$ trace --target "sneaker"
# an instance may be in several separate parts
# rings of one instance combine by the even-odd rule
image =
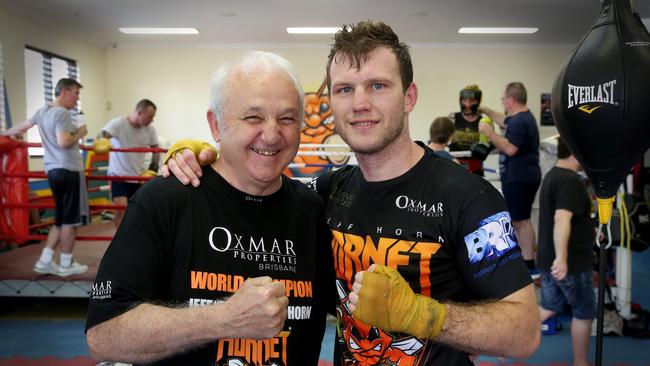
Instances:
[[[533,280],[536,280],[540,278],[540,274],[537,268],[535,267],[531,268],[528,268],[528,270]]]
[[[41,261],[38,259],[33,268],[35,272],[43,274],[47,274],[58,275],[60,266],[53,261],[48,262],[50,263],[45,263]]]
[[[80,263],[73,260],[70,266],[68,267],[64,267],[60,265],[57,265],[58,269],[56,274],[59,276],[65,277],[76,274],[80,274],[85,272],[88,270],[88,266]]]

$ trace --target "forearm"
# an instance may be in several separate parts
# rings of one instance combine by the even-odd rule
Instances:
[[[515,145],[511,144],[506,138],[499,135],[493,130],[485,130],[485,134],[493,145],[498,149],[505,154],[509,156],[513,156],[517,153],[518,149]]]
[[[519,301],[503,299],[499,301],[468,304],[447,303],[447,317],[441,333],[435,340],[473,354],[477,354],[518,358],[527,357],[535,351],[539,344],[540,333],[539,316],[536,304],[533,285],[529,285],[520,291],[529,299],[534,301]]]
[[[504,120],[505,118],[504,114],[493,110],[487,107],[483,107],[482,106],[481,111],[488,115],[492,120],[495,123],[500,126],[501,129],[505,128]]]
[[[159,170],[160,154],[161,153],[153,153],[152,155],[152,159],[150,164],[149,169],[157,172]],[[153,145],[155,146],[150,146],[153,148],[158,147],[157,145]]]
[[[221,304],[208,307],[188,308],[171,308],[149,304],[142,304],[129,311],[108,321],[99,324],[88,330],[87,335],[88,346],[94,359],[101,361],[117,361],[131,363],[148,363],[171,356],[215,340],[223,335],[223,327],[214,318],[215,311],[210,308]]]
[[[554,223],[553,234],[554,246],[556,258],[566,259],[568,254],[568,245],[571,231],[571,227],[570,220],[568,222],[565,220],[558,220],[556,219]]]
[[[65,149],[69,149],[75,145],[84,135],[85,137],[85,132],[78,128],[74,133],[67,132],[63,132],[58,134],[58,143],[61,148]]]

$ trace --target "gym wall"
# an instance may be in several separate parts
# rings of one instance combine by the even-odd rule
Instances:
[[[172,140],[180,136],[211,139],[205,118],[211,74],[220,63],[251,49],[261,49],[281,54],[295,63],[306,91],[315,91],[324,78],[328,46],[324,43],[296,46],[242,45],[224,46],[226,45],[175,47],[154,46],[144,47],[127,46],[107,50],[107,93],[112,109],[108,115],[118,115],[128,113],[139,98],[149,97],[160,107],[156,119],[156,127],[160,135]],[[520,80],[526,85],[529,95],[529,107],[539,120],[540,93],[550,91],[557,72],[572,48],[568,45],[533,47],[525,45],[504,47],[499,45],[453,46],[439,46],[415,45],[412,50],[414,66],[414,77],[419,90],[419,100],[410,118],[410,129],[412,138],[426,140],[430,123],[434,117],[458,110],[458,91],[466,85],[476,83],[483,89],[483,104],[502,111],[500,98],[507,82]],[[555,127],[540,126],[541,138],[556,134]]]
[[[101,127],[112,117],[130,113],[140,98],[151,98],[159,107],[155,125],[160,135],[172,141],[181,136],[211,139],[205,119],[211,74],[221,62],[251,49],[260,49],[280,53],[296,64],[306,91],[315,91],[325,76],[324,68],[329,42],[293,45],[219,44],[199,46],[153,46],[107,45],[103,47],[84,40],[81,36],[31,22],[0,8],[0,41],[3,45],[5,72],[13,121],[22,121],[25,117],[24,45],[27,44],[77,60],[81,70],[83,108],[87,118],[90,138],[95,136]],[[458,91],[467,84],[476,83],[483,89],[483,104],[498,110],[502,109],[500,99],[504,86],[511,81],[522,81],[527,86],[529,94],[529,107],[539,120],[540,93],[550,91],[557,73],[573,46],[565,44],[544,46],[484,44],[475,45],[413,44],[412,49],[416,83],[419,89],[419,100],[410,118],[411,138],[426,140],[430,123],[434,117],[458,110]],[[557,132],[554,127],[539,127],[542,139]]]
[[[92,134],[96,134],[98,129],[106,118],[106,62],[105,49],[82,39],[79,35],[41,25],[24,19],[0,7],[0,40],[3,48],[4,74],[13,124],[26,120],[25,68],[24,47],[28,45],[70,58],[77,61],[81,71],[82,95],[83,111],[87,117],[89,130]],[[30,170],[43,170],[42,159],[30,159]]]

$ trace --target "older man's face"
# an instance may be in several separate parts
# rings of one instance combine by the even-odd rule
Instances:
[[[235,187],[247,193],[261,195],[272,193],[279,188],[280,175],[296,155],[300,140],[299,132],[303,111],[298,93],[289,76],[285,72],[274,70],[255,70],[249,71],[235,70],[229,82],[229,91],[224,103],[223,120],[218,125],[217,138],[220,142],[219,172]]]

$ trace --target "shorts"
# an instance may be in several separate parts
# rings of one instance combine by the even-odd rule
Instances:
[[[114,200],[117,197],[125,197],[128,199],[141,187],[141,183],[120,182],[114,181],[111,184],[111,195]]]
[[[76,171],[72,171],[62,168],[50,169],[47,173],[49,185],[52,192],[55,204],[55,227],[68,226],[77,226],[81,225],[80,194],[80,173]]]
[[[592,284],[592,276],[591,271],[569,274],[561,281],[557,281],[549,272],[539,270],[542,282],[541,295],[541,307],[545,309],[560,313],[564,310],[565,303],[571,306],[573,317],[579,319],[589,320],[594,318],[596,313],[596,307],[595,296]]]
[[[531,218],[532,205],[534,201],[536,193],[540,185],[540,181],[535,181],[531,182],[522,182],[502,183],[502,190],[512,221],[518,221],[527,220]]]

